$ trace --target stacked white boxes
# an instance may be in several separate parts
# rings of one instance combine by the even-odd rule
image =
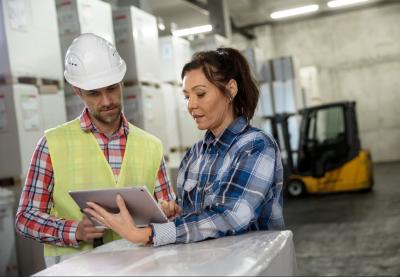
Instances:
[[[181,72],[183,67],[186,63],[190,61],[191,57],[191,51],[190,42],[184,38],[173,36],[165,36],[159,38],[160,60],[160,75],[161,81],[166,82],[176,83],[176,85],[180,85],[181,81]]]
[[[39,1],[27,0],[23,1],[9,0],[1,1],[1,16],[2,38],[1,42],[2,60],[0,67],[0,74],[9,74],[15,77],[40,77],[58,81],[62,77],[60,63],[59,59],[60,55],[60,47],[58,35],[56,11],[54,1],[49,0]],[[7,63],[3,59],[9,60]]]
[[[161,139],[164,147],[164,155],[166,150],[166,131],[164,114],[165,114],[164,98],[159,87],[139,84],[141,85],[128,86],[124,88],[124,112],[129,122]]]
[[[273,93],[275,108],[275,113],[297,113],[295,91],[295,78],[294,73],[293,62],[291,57],[282,57],[271,60],[273,75]],[[288,126],[290,137],[290,142],[292,150],[296,151],[298,147],[299,141],[299,119],[295,116],[291,116],[288,121]]]
[[[115,41],[114,36],[111,4],[105,2],[100,0],[56,0],[59,30],[59,34],[61,46],[61,61],[63,62],[67,50],[74,38],[84,33],[93,33],[102,37],[114,44]],[[65,85],[65,97],[67,112],[67,117],[69,121],[80,115],[84,107],[84,104],[79,97],[73,94],[72,87],[68,84]]]
[[[203,132],[199,131],[195,122],[187,110],[187,102],[184,98],[181,82],[181,74],[183,66],[191,60],[191,49],[189,41],[180,37],[168,36],[160,37],[159,43],[160,55],[160,77],[164,83],[162,86],[165,97],[166,104],[169,110],[167,111],[168,121],[167,127],[169,135],[170,157],[170,163],[171,167],[178,167],[181,159],[185,152],[189,148],[203,137]]]
[[[31,157],[36,144],[44,130],[55,126],[66,121],[62,71],[56,12],[56,8],[53,0],[34,1],[30,0],[21,1],[5,0],[0,2],[0,114],[0,168],[0,178],[19,178],[23,179],[26,175]]]
[[[297,111],[297,106],[295,94],[295,79],[294,75],[293,62],[291,57],[283,57],[262,61],[262,54],[255,48],[249,48],[242,52],[247,57],[259,83],[260,95],[258,106],[252,124],[268,133],[278,137],[281,144],[280,146],[283,159],[286,159],[288,151],[284,148],[283,139],[282,127],[278,126],[273,130],[272,121],[284,119],[283,114],[290,115],[287,120],[290,144],[291,148],[294,153],[293,157],[296,162],[299,139],[299,117],[296,115]]]
[[[120,55],[125,61],[127,65],[127,72],[124,81],[129,83],[125,85],[142,82],[153,83],[157,83],[160,81],[159,72],[158,30],[156,18],[150,14],[133,6],[121,7],[113,11],[114,29],[117,49]]]
[[[0,0],[0,165],[0,179],[4,179],[12,183],[24,183],[32,155],[38,141],[46,129],[54,127],[66,121],[62,68],[55,0]],[[42,251],[43,246],[32,240],[23,240],[19,236],[17,239],[18,271],[17,275],[32,275],[39,263],[44,264]],[[2,243],[1,257],[6,259],[7,247],[15,248],[15,244],[9,235],[5,234],[8,239],[6,244]],[[15,214],[13,207],[9,207],[10,225],[4,225],[3,227],[11,226],[9,232],[14,233],[11,213]],[[34,261],[35,257],[40,257],[42,261]],[[6,269],[6,275],[13,274]],[[15,268],[15,262],[12,266]]]
[[[115,41],[114,37],[111,5],[100,0],[56,0],[60,39],[61,43],[62,55],[65,56],[67,49],[75,37],[76,37],[84,33],[93,33],[104,38],[112,43]]]
[[[163,96],[165,111],[164,127],[166,130],[166,134],[167,142],[164,146],[165,154],[168,158],[168,162],[169,168],[178,168],[182,157],[181,149],[180,136],[180,127],[178,119],[178,94],[181,87],[170,83],[162,82],[160,88],[161,92]]]
[[[267,120],[265,119],[274,115],[273,104],[273,100],[272,96],[271,87],[269,83],[261,83],[259,86],[260,95],[257,109],[255,115],[254,115],[252,124],[257,127],[258,127],[264,131],[269,134],[272,134],[271,120]]]
[[[27,174],[30,161],[32,154],[39,139],[43,135],[42,113],[40,110],[40,104],[38,88],[34,85],[20,84],[14,84],[10,85],[0,85],[0,113],[1,117],[0,128],[0,179],[4,178],[14,178],[23,180]]]
[[[288,113],[292,113],[296,112],[296,107],[294,78],[293,63],[291,57],[282,57],[271,60],[273,75],[273,87],[276,113],[282,113],[286,112]]]
[[[167,132],[165,126],[165,111],[163,95],[160,90],[159,65],[158,36],[157,22],[154,16],[133,6],[119,7],[113,11],[113,20],[116,45],[118,51],[120,55],[125,61],[127,66],[127,70],[124,80],[124,112],[129,121],[161,139],[164,147],[164,154],[167,154],[168,146]]]
[[[176,91],[177,102],[178,112],[178,119],[180,135],[181,146],[183,151],[183,153],[195,143],[203,139],[204,133],[198,129],[196,124],[193,118],[189,113],[187,107],[188,103],[183,94],[182,89]]]
[[[273,116],[274,113],[273,108],[273,102],[272,93],[270,89],[270,84],[268,83],[261,83],[259,87],[260,91],[260,95],[259,102],[260,112],[259,110],[260,115],[264,117]]]
[[[252,125],[261,129],[270,135],[272,132],[271,125],[271,121],[266,118],[274,115],[274,110],[272,93],[271,86],[271,79],[270,70],[268,70],[268,63],[264,59],[264,57],[262,49],[255,47],[248,47],[242,51],[243,56],[245,57],[249,64],[253,76],[258,83],[259,87],[260,95],[257,108],[251,122]]]

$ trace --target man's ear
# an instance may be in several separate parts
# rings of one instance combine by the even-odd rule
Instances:
[[[232,79],[228,82],[227,87],[228,88],[230,95],[230,97],[233,99],[236,95],[238,91],[237,83],[235,79]]]
[[[72,87],[74,94],[80,97],[82,96],[81,90],[77,87],[73,86]]]

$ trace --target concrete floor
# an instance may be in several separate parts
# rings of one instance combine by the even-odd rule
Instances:
[[[400,162],[392,163],[378,164],[374,166],[375,184],[373,191],[369,193],[345,193],[314,196],[310,196],[300,199],[285,199],[284,211],[287,228],[293,231],[295,248],[299,272],[300,276],[400,276]]]

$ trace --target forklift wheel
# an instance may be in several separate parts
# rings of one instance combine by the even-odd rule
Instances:
[[[287,186],[287,192],[290,197],[299,197],[304,195],[305,193],[305,187],[302,181],[295,179],[294,179],[290,181],[289,182]]]

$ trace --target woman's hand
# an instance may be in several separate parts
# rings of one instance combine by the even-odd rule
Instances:
[[[117,233],[122,237],[134,243],[147,243],[151,232],[151,228],[137,228],[132,217],[126,207],[125,203],[123,199],[120,195],[117,195],[116,200],[119,209],[119,213],[114,214],[106,211],[105,209],[98,205],[92,202],[87,202],[88,208],[83,210],[88,213],[101,223],[107,227],[111,229]]]
[[[159,203],[166,216],[170,219],[173,219],[181,214],[181,210],[182,211],[178,204],[174,201],[168,201],[161,200]]]

